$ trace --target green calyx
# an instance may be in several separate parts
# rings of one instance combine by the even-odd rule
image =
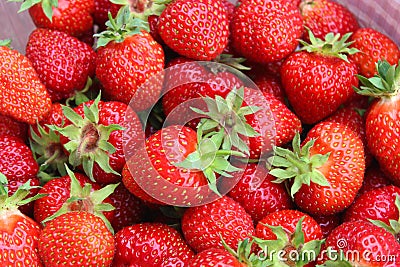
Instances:
[[[37,156],[36,159],[40,167],[38,176],[41,178],[41,182],[44,183],[48,181],[52,177],[59,175],[63,176],[66,175],[65,164],[68,160],[68,158],[65,154],[61,143],[59,134],[54,131],[50,129],[47,131],[37,122],[37,127],[39,134],[34,131],[32,127],[30,129],[31,137],[29,140],[31,149],[35,156]]]
[[[262,249],[264,261],[270,264],[266,266],[292,266],[301,267],[306,265],[311,262],[316,260],[320,252],[322,246],[325,240],[313,240],[305,243],[304,231],[302,229],[302,224],[305,217],[303,217],[296,223],[295,233],[289,233],[280,226],[265,225],[276,235],[277,239],[275,240],[265,240],[255,237],[253,237],[255,243]],[[281,258],[285,259],[283,262]]]
[[[297,132],[292,142],[293,151],[279,147],[274,147],[274,156],[268,159],[269,163],[274,167],[270,172],[270,174],[277,178],[274,182],[281,183],[287,180],[294,180],[290,192],[293,199],[294,194],[298,192],[300,188],[304,185],[310,186],[311,182],[324,186],[331,186],[325,177],[318,169],[324,165],[329,160],[330,153],[324,154],[316,154],[310,157],[310,150],[313,146],[316,140],[311,140],[301,147],[300,140],[300,134]]]
[[[332,56],[337,57],[348,62],[347,55],[348,54],[352,55],[360,51],[355,48],[348,48],[354,42],[347,42],[347,41],[353,33],[347,33],[341,38],[340,34],[329,33],[325,36],[325,40],[320,39],[315,37],[311,30],[308,29],[309,37],[311,43],[308,43],[303,40],[298,41],[304,46],[300,50],[306,51],[310,53],[319,53],[328,56]]]
[[[45,194],[38,194],[30,198],[26,198],[29,194],[31,190],[39,187],[30,185],[30,180],[20,186],[14,194],[10,196],[8,194],[9,192],[7,187],[8,183],[7,177],[2,173],[0,173],[0,210],[9,210],[16,209],[20,206],[24,205],[45,196]]]
[[[252,267],[263,267],[272,266],[270,264],[258,255],[252,252],[252,248],[254,241],[255,240],[250,240],[250,238],[246,238],[238,243],[238,246],[236,251],[229,247],[223,239],[221,235],[220,234],[221,241],[225,249],[241,263],[245,264],[245,266]]]
[[[224,133],[222,144],[222,148],[226,150],[233,148],[248,155],[249,153],[249,148],[243,139],[246,137],[255,137],[261,135],[248,124],[245,116],[255,113],[261,109],[260,107],[252,106],[243,106],[244,92],[244,88],[242,87],[238,89],[233,88],[224,100],[221,96],[217,96],[213,99],[207,96],[203,98],[207,106],[207,111],[205,112],[196,108],[192,108],[192,110],[199,114],[206,116],[207,117],[201,120],[198,128],[200,131],[205,133],[222,130]]]
[[[220,54],[212,61],[215,62],[227,65],[239,70],[243,71],[244,70],[249,70],[252,69],[248,67],[242,64],[242,63],[246,61],[246,58],[236,58],[232,56],[234,55],[228,54]]]
[[[166,5],[170,3],[172,0],[111,0],[111,2],[118,5],[127,6],[132,14],[133,17],[136,18],[140,19],[143,21],[147,21],[147,20],[150,15],[154,15],[159,16],[163,12],[166,7]]]
[[[367,96],[378,97],[390,97],[397,96],[400,89],[400,69],[399,64],[395,65],[391,65],[385,60],[380,60],[376,63],[376,67],[378,74],[371,78],[367,78],[358,74],[357,76],[362,85],[360,88],[361,89],[354,87],[354,90],[359,94]]]
[[[106,23],[107,29],[99,34],[95,34],[94,37],[98,37],[97,43],[97,47],[102,47],[107,45],[110,41],[118,42],[122,42],[128,37],[136,34],[140,34],[143,29],[148,32],[150,31],[148,22],[143,20],[139,18],[134,18],[133,14],[129,11],[129,6],[123,6],[119,11],[115,19],[112,16],[110,12],[108,15],[109,19]]]
[[[111,211],[115,209],[111,204],[102,202],[111,195],[119,184],[111,184],[106,186],[99,190],[93,191],[91,183],[87,183],[82,187],[76,177],[74,173],[66,166],[66,170],[68,174],[71,179],[70,196],[69,198],[62,206],[58,211],[41,222],[44,225],[49,221],[63,214],[73,211],[83,211],[91,213],[101,218],[105,223],[108,229],[113,233],[114,233],[113,229],[110,223],[104,215],[103,212]]]
[[[387,231],[392,234],[396,237],[399,242],[400,238],[400,214],[398,220],[389,219],[389,225],[379,220],[375,220],[369,219],[369,221],[375,225],[385,229]],[[397,194],[396,193],[395,205],[398,211],[400,212],[400,196]]]
[[[12,43],[11,39],[6,39],[4,40],[0,40],[0,47],[3,46],[10,48],[11,48],[11,41]]]
[[[225,135],[221,129],[219,132],[211,132],[203,137],[201,128],[197,131],[198,139],[197,149],[186,157],[184,161],[173,164],[179,167],[191,170],[199,170],[203,172],[208,181],[209,188],[215,193],[220,196],[217,186],[217,174],[227,177],[232,177],[232,175],[228,173],[241,170],[230,164],[229,160],[229,156],[245,157],[245,155],[240,152],[222,148],[222,145]]]
[[[58,0],[7,0],[10,2],[23,2],[18,12],[22,12],[28,9],[37,4],[41,4],[43,11],[47,18],[51,21],[52,21],[53,13],[53,8],[58,8]]]
[[[94,163],[97,163],[104,172],[119,175],[119,173],[112,169],[109,163],[109,154],[113,154],[116,150],[114,146],[108,142],[111,133],[118,130],[123,130],[124,128],[117,124],[113,124],[106,126],[99,123],[99,110],[100,94],[89,108],[86,104],[84,107],[84,116],[83,118],[71,108],[67,106],[62,107],[65,116],[71,123],[70,125],[63,127],[59,127],[51,125],[47,125],[51,130],[56,131],[70,140],[68,143],[64,144],[64,148],[69,152],[69,156],[68,161],[73,167],[82,166],[87,176],[89,176],[92,181],[94,181],[93,172]]]

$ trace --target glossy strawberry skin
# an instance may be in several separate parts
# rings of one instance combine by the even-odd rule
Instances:
[[[265,167],[258,164],[247,164],[244,168],[239,165],[243,170],[233,174],[233,179],[239,182],[229,191],[228,196],[240,204],[252,218],[256,223],[269,214],[278,210],[289,209],[293,208],[293,204],[284,184],[275,183],[271,182],[276,178],[269,175]]]
[[[0,136],[3,135],[9,135],[17,137],[24,141],[27,140],[28,126],[28,124],[16,121],[10,117],[6,116],[0,114]]]
[[[111,12],[112,17],[115,18],[118,12],[121,7],[121,5],[115,4],[107,0],[94,0],[94,13],[93,15],[94,23],[99,26],[100,30],[102,30],[106,28],[105,23],[109,20],[108,16],[108,12]]]
[[[26,144],[22,142],[19,138],[6,135],[2,135],[4,136],[0,136],[0,172],[6,175],[7,179],[12,180],[24,182],[31,178],[36,177],[39,170],[39,167],[33,156],[32,152]]]
[[[326,248],[329,247],[338,252],[342,250],[345,255],[349,255],[350,251],[354,255],[359,255],[359,257],[355,256],[351,256],[351,260],[356,264],[360,264],[362,266],[379,266],[392,267],[399,266],[399,260],[396,256],[399,252],[399,245],[394,236],[382,228],[376,226],[369,222],[361,221],[355,221],[351,222],[346,222],[334,229],[326,239],[323,250],[326,251]],[[318,262],[320,264],[324,262],[328,257],[328,253],[320,254],[320,256],[325,259]]]
[[[2,266],[26,266],[39,267],[43,266],[38,253],[38,242],[40,231],[39,224],[29,217],[16,210],[2,210],[0,213],[0,254]]]
[[[143,221],[145,217],[145,211],[147,209],[144,203],[139,199],[133,195],[127,190],[123,184],[120,184],[110,196],[110,198],[115,209],[114,212],[114,217],[111,222],[113,228],[116,233],[123,228],[129,226],[136,224]]]
[[[294,5],[278,0],[246,0],[236,7],[231,23],[231,30],[232,46],[237,53],[251,61],[265,64],[269,62],[273,62],[278,61],[286,57],[295,50],[298,44],[298,40],[301,36],[303,31],[301,16],[298,9]]]
[[[303,185],[300,189],[294,196],[294,200],[298,207],[312,214],[329,215],[342,211],[352,203],[358,191],[361,187],[365,170],[365,161],[362,141],[355,132],[342,124],[330,122],[322,122],[312,128],[303,142],[303,145],[312,139],[316,139],[314,145],[310,150],[310,155],[331,153],[327,162],[317,169],[326,177],[330,186],[321,186],[311,182],[310,186]]]
[[[129,104],[135,94],[135,102],[138,103],[135,107],[139,110],[145,109],[157,101],[162,87],[156,86],[150,90],[143,90],[136,94],[138,88],[150,77],[163,70],[164,66],[164,53],[162,47],[153,39],[149,33],[142,31],[141,33],[128,37],[122,43],[110,42],[104,47],[100,47],[97,52],[96,69],[96,76],[100,81],[104,88],[103,92],[105,97],[110,100],[124,102],[122,103]]]
[[[358,196],[368,191],[378,188],[390,185],[392,184],[390,180],[388,178],[381,170],[378,164],[374,161],[372,163],[366,170],[363,181],[363,184],[361,188],[358,192]]]
[[[87,32],[91,30],[93,26],[93,20],[92,15],[94,11],[94,0],[58,0],[58,7],[55,9],[53,9],[53,14],[52,21],[49,20],[44,13],[40,3],[33,6],[29,9],[30,15],[37,28],[47,28],[62,31],[67,33],[73,36],[79,37],[83,35]]]
[[[45,266],[77,266],[77,264],[84,266],[111,266],[115,248],[113,235],[106,227],[103,221],[97,216],[87,212],[78,211],[80,212],[70,212],[62,215],[48,222],[42,231],[39,237],[39,254]]]
[[[236,250],[239,241],[251,236],[254,232],[253,222],[250,215],[235,201],[229,197],[223,195],[223,197],[213,202],[200,206],[188,208],[183,215],[181,223],[182,231],[187,242],[197,253],[212,248],[223,248],[220,237],[221,236],[228,246]]]
[[[308,242],[312,240],[321,240],[323,237],[322,231],[319,224],[310,216],[304,213],[297,210],[282,210],[272,213],[271,213],[258,222],[255,232],[255,236],[260,238],[264,240],[276,240],[277,238],[270,228],[264,225],[280,226],[286,231],[290,234],[295,233],[296,225],[301,218],[304,217],[302,224],[302,229],[304,233],[304,241]]]
[[[190,170],[178,167],[173,164],[183,161],[188,155],[196,150],[197,144],[197,136],[195,131],[189,127],[173,125],[159,130],[145,141],[145,147],[139,147],[130,159],[122,174],[122,180],[127,189],[142,200],[157,204],[163,204],[162,199],[166,200],[163,191],[175,190],[179,190],[168,197],[168,201],[173,201],[179,203],[188,201],[188,205],[204,191],[208,193],[208,184],[206,178],[202,172],[195,170]],[[162,187],[169,186],[169,190]]]
[[[333,215],[316,215],[312,216],[315,221],[320,225],[322,233],[325,239],[336,227],[337,227],[342,223],[341,216],[342,218],[341,214],[335,214]]]
[[[41,120],[51,108],[51,100],[45,87],[39,78],[36,72],[28,58],[16,51],[0,45],[0,114],[11,117],[16,120],[30,124],[35,124],[37,120]]]
[[[45,219],[57,212],[62,206],[70,197],[71,182],[71,178],[67,175],[62,177],[53,179],[46,183],[39,191],[39,193],[47,195],[39,199],[34,202],[34,220],[40,223]],[[99,190],[100,186],[92,181],[86,176],[79,173],[74,173],[82,188],[86,183],[90,183],[92,186],[92,190]],[[105,212],[104,214],[107,219],[112,222],[114,215],[114,211],[109,212]],[[112,202],[109,198],[104,201],[109,203]],[[83,211],[86,206],[82,205]]]
[[[225,267],[243,267],[247,265],[240,263],[238,259],[237,259],[226,250],[219,248],[210,248],[199,253],[195,255],[193,259],[190,261],[188,266],[193,267],[212,267],[216,266]]]
[[[227,13],[221,1],[203,0],[180,0],[170,3],[159,17],[158,24],[158,32],[165,44],[180,55],[197,60],[209,61],[215,58],[222,53],[228,42],[229,29],[228,22]]]
[[[339,58],[321,55],[317,53],[309,53],[305,51],[294,52],[284,62],[281,69],[281,80],[290,104],[293,108],[295,113],[301,120],[304,124],[314,124],[330,115],[338,109],[340,105],[346,102],[355,94],[353,86],[358,86],[358,80],[355,75],[359,72],[354,62],[347,62]],[[304,77],[310,77],[305,80]]]
[[[330,32],[337,33],[343,35],[350,32],[354,32],[360,27],[356,18],[348,8],[344,6],[339,3],[329,0],[302,0],[300,7],[301,12],[304,23],[304,25],[310,29],[316,37],[320,38],[324,38],[326,34]],[[308,36],[304,36],[305,39],[308,40]]]
[[[398,145],[400,142],[400,133],[398,132],[399,122],[397,112],[400,101],[400,95],[388,99],[384,98],[381,100],[376,101],[372,104],[367,112],[366,119],[366,129],[367,143],[370,150],[378,162],[382,170],[395,185],[400,185],[400,166],[398,162],[400,159],[398,152]]]
[[[53,92],[65,94],[71,94],[84,88],[89,77],[94,75],[96,54],[90,46],[71,36],[64,32],[40,28],[34,30],[30,35],[26,49],[26,55],[30,60],[44,85]]]
[[[370,28],[360,28],[353,33],[349,40],[353,41],[350,47],[356,48],[361,51],[349,57],[356,63],[359,68],[359,74],[371,79],[376,73],[377,75],[376,64],[379,60],[385,59],[392,65],[397,64],[399,60],[400,56],[400,51],[398,47],[391,38],[380,32],[374,29]]]
[[[399,216],[399,212],[395,204],[396,195],[400,195],[400,188],[392,185],[379,188],[367,192],[359,196],[346,211],[343,218],[344,221],[369,220],[367,219],[379,220],[384,222],[389,225],[389,220],[398,220]]]
[[[126,227],[115,234],[116,253],[113,262],[113,267],[134,266],[138,263],[144,266],[162,267],[166,265],[162,264],[170,258],[176,258],[185,263],[195,255],[186,243],[178,231],[167,225],[159,223],[142,223]]]

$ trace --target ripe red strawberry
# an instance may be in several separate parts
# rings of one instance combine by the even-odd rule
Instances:
[[[115,187],[114,186],[106,192],[98,184],[94,183],[86,176],[79,173],[73,173],[69,170],[69,174],[49,181],[38,191],[46,196],[34,202],[34,219],[39,223],[45,224],[45,222],[57,216],[62,212],[77,211],[84,211],[92,213],[98,216],[105,216],[108,221],[112,222],[114,218],[114,212],[112,211],[105,212],[100,208],[100,204],[104,204],[109,205],[113,203],[111,199],[107,198],[106,194],[110,194]],[[71,198],[77,198],[74,200]]]
[[[188,208],[185,212],[182,218],[181,225],[182,231],[187,242],[197,253],[212,248],[224,248],[221,237],[227,245],[235,250],[238,246],[238,242],[243,240],[252,236],[254,232],[253,222],[250,216],[240,204],[226,196],[224,196],[213,202],[200,206]]]
[[[389,37],[382,33],[374,29],[370,28],[361,28],[356,31],[353,34],[349,39],[353,42],[351,46],[361,51],[362,52],[351,56],[350,57],[357,65],[359,68],[359,74],[364,76],[370,78],[377,74],[376,63],[380,60],[386,60],[392,65],[396,64],[400,58],[400,50],[396,43]]]
[[[340,225],[342,223],[341,218],[341,214],[334,214],[332,215],[314,215],[313,218],[317,221],[320,226],[324,237],[327,237],[332,231],[334,229]]]
[[[283,103],[285,103],[285,93],[280,80],[278,76],[273,75],[265,73],[256,73],[254,78],[253,79],[254,82],[263,93],[271,94],[273,95],[279,100]]]
[[[331,33],[344,35],[349,32],[355,32],[359,27],[357,19],[348,8],[337,2],[329,0],[302,0],[300,4],[300,10],[305,26],[310,29],[317,38],[323,38],[326,34]],[[305,36],[305,40],[309,40],[309,36]]]
[[[361,88],[356,91],[361,94],[379,98],[372,103],[366,114],[366,134],[368,146],[371,152],[378,162],[383,172],[396,184],[400,185],[400,166],[398,163],[399,158],[398,147],[400,143],[400,135],[398,129],[399,122],[397,114],[398,106],[400,100],[399,87],[397,80],[400,74],[400,67],[397,65],[391,65],[386,61],[380,61],[376,64],[379,75],[369,79],[362,76],[358,76],[362,84]]]
[[[236,185],[229,191],[228,196],[238,202],[252,218],[256,222],[258,222],[270,213],[280,210],[293,208],[293,204],[284,184],[280,184],[271,182],[276,179],[269,175],[265,167],[260,164],[249,163],[243,168],[242,166],[243,171],[240,171],[233,173],[232,181],[238,181]]]
[[[230,253],[225,249],[219,248],[209,248],[211,249],[204,250],[194,256],[194,258],[190,260],[188,266],[193,267],[203,267],[224,266],[237,267],[241,267],[248,266],[239,261],[235,256]]]
[[[26,55],[32,63],[42,82],[50,91],[68,95],[84,89],[89,77],[94,76],[96,54],[90,46],[74,37],[60,31],[38,28],[30,34],[26,49]]]
[[[132,112],[128,122],[125,117],[128,107],[126,104],[115,101],[106,102],[100,101],[100,95],[93,101],[85,102],[73,109],[63,106],[64,115],[67,119],[63,128],[54,126],[49,127],[53,130],[58,131],[61,135],[60,140],[69,156],[69,163],[73,166],[82,168],[87,176],[99,183],[113,183],[121,179],[120,174],[125,163],[125,156],[123,150],[122,130],[124,126],[126,131],[135,133],[137,140],[128,140],[131,149],[135,149],[135,142],[140,144],[144,139],[144,135],[139,118],[136,114]],[[125,127],[128,123],[130,125]]]
[[[110,198],[115,209],[114,211],[114,217],[111,221],[111,225],[116,233],[124,227],[133,225],[143,221],[145,216],[146,205],[139,199],[130,193],[123,184],[119,184],[119,185],[110,196]]]
[[[22,203],[27,203],[36,199],[40,196],[25,199],[32,188],[29,184],[29,181],[20,186],[12,196],[8,197],[8,183],[6,177],[0,173],[0,228],[0,257],[2,266],[26,266],[39,267],[43,266],[40,260],[37,247],[40,231],[39,224],[29,217],[18,210],[18,206],[22,205]]]
[[[190,170],[178,167],[174,164],[181,162],[191,153],[195,152],[198,142],[196,132],[187,126],[167,126],[156,132],[145,141],[145,147],[139,147],[127,162],[122,174],[122,180],[127,189],[133,194],[142,200],[157,204],[161,204],[166,201],[165,197],[170,201],[178,203],[182,201],[188,205],[202,193],[197,191],[204,185],[204,190],[208,189],[205,175],[200,170]],[[169,191],[175,193],[164,197],[164,191]],[[162,188],[165,186],[170,187],[169,190]],[[177,192],[172,191],[176,187]]]
[[[296,266],[294,264],[298,261],[303,261],[301,266],[308,266],[306,267],[316,266],[312,263],[317,259],[311,257],[307,260],[304,256],[297,259],[291,256],[294,250],[299,255],[303,255],[304,252],[309,254],[312,249],[318,256],[322,244],[323,235],[320,225],[310,216],[302,212],[295,210],[281,210],[270,214],[257,223],[255,234],[255,243],[271,254],[266,255],[269,261],[282,263],[287,262],[291,265]],[[271,253],[272,249],[277,252],[282,251],[283,254],[277,255],[277,253],[273,254]],[[302,249],[308,246],[308,251]]]
[[[25,183],[30,179],[36,177],[39,170],[38,164],[36,162],[31,150],[29,148],[22,140],[16,137],[6,135],[2,135],[0,138],[0,172],[6,176],[8,180],[13,181],[19,181]]]
[[[313,124],[330,115],[351,98],[355,94],[352,86],[358,86],[358,81],[355,75],[358,73],[356,64],[347,60],[345,53],[353,54],[356,50],[347,48],[350,44],[346,42],[349,37],[348,33],[339,40],[340,36],[338,35],[329,34],[325,37],[325,41],[314,37],[310,31],[311,44],[303,43],[304,47],[300,50],[290,55],[284,62],[281,69],[281,80],[290,104],[303,123],[308,124]]]
[[[302,19],[298,8],[291,4],[278,0],[246,0],[236,7],[231,23],[231,32],[232,46],[237,53],[251,61],[265,64],[269,62],[273,62],[278,61],[286,57],[295,50],[299,43],[298,40],[301,36],[303,31]]]
[[[206,61],[214,59],[221,54],[228,42],[229,29],[227,13],[224,6],[221,1],[203,0],[178,0],[169,3],[159,17],[158,26],[158,32],[165,44],[180,55],[197,60],[204,60]]]
[[[21,7],[20,12],[29,8],[29,13],[35,25],[39,28],[46,28],[65,32],[73,36],[80,37],[84,35],[85,33],[90,32],[93,26],[93,20],[92,16],[94,11],[94,0],[58,0],[50,1],[41,0],[37,1],[31,1],[23,4]],[[16,1],[22,2],[22,0],[18,0]]]
[[[400,250],[400,245],[392,235],[384,229],[374,225],[372,223],[363,221],[355,221],[353,222],[346,222],[335,228],[327,238],[324,247],[324,253],[320,255],[321,258],[318,263],[321,264],[325,263],[326,264],[321,266],[360,266],[373,267],[379,266],[392,267],[399,266],[398,254]],[[330,257],[332,261],[328,261]]]
[[[366,192],[358,197],[346,211],[343,218],[343,221],[371,220],[379,220],[389,225],[389,220],[397,220],[399,217],[399,212],[395,204],[396,196],[399,195],[400,197],[400,188],[392,185],[389,185]]]
[[[51,101],[48,93],[45,87],[40,80],[29,59],[17,51],[13,50],[6,46],[10,42],[4,42],[0,41],[0,114],[8,116],[18,121],[33,124],[38,120],[41,120],[50,109],[51,105]]]
[[[108,21],[108,12],[111,12],[112,17],[115,17],[122,6],[118,4],[113,3],[109,0],[94,0],[94,11],[93,15],[94,23],[95,24],[99,26],[100,30],[104,30],[106,27],[105,23]]]
[[[365,158],[366,166],[369,166],[373,158],[368,148],[365,130],[365,117],[355,108],[351,106],[347,106],[338,109],[335,113],[323,120],[326,122],[335,122],[343,124],[347,126],[356,133],[358,134],[363,143]]]
[[[47,223],[40,233],[38,246],[39,250],[39,254],[45,266],[105,266],[109,267],[112,263],[115,248],[113,236],[104,223],[99,217],[90,213],[82,211],[72,211],[59,216]]]
[[[15,193],[18,189],[19,188],[29,181],[30,181],[29,186],[30,184],[31,188],[29,191],[29,195],[28,193],[27,198],[33,197],[38,194],[40,187],[40,182],[38,178],[34,177],[33,177],[26,181],[16,180],[9,180],[8,183],[8,195],[10,196]],[[34,206],[35,200],[34,202],[30,202],[20,206],[18,208],[22,213],[32,218],[33,218]]]
[[[164,267],[169,260],[178,260],[185,263],[192,258],[194,254],[177,230],[164,224],[158,223],[142,223],[126,227],[119,231],[115,236],[116,252],[113,263],[113,267],[134,266],[140,263],[140,266]],[[184,265],[175,265],[178,266],[186,266]]]
[[[24,123],[17,121],[10,117],[6,116],[0,114],[0,135],[11,135],[19,138],[24,141],[27,140],[28,126],[26,123]]]
[[[293,151],[277,147],[275,150],[275,154],[271,161],[277,168],[273,169],[270,174],[278,178],[277,181],[283,181],[290,178],[291,184],[291,194],[295,202],[299,208],[311,214],[324,215],[331,215],[339,212],[350,206],[362,184],[365,167],[365,161],[362,141],[357,134],[347,127],[342,124],[330,122],[321,122],[315,126],[309,131],[305,140],[300,145],[300,138],[297,134],[292,143]]]
[[[358,193],[358,195],[360,195],[368,191],[378,188],[393,184],[392,183],[388,178],[382,171],[379,166],[374,160],[371,165],[367,168],[365,173],[362,186]]]
[[[104,88],[103,92],[105,97],[111,100],[118,101],[129,104],[135,95],[135,101],[133,101],[135,110],[143,110],[151,106],[157,102],[161,89],[161,84],[154,83],[148,90],[142,89],[139,92],[138,89],[147,79],[163,70],[164,66],[164,53],[162,48],[151,36],[147,31],[146,23],[140,19],[133,19],[127,6],[119,12],[115,20],[112,18],[113,23],[109,22],[107,30],[95,36],[100,37],[98,41],[97,59],[96,66],[96,75]],[[158,82],[162,82],[162,78]]]

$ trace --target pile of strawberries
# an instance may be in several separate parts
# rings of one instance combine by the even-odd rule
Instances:
[[[347,8],[331,0],[242,0],[235,5],[225,0],[21,0],[21,11],[27,10],[37,28],[30,34],[25,55],[13,49],[11,40],[0,41],[0,266],[110,266],[114,267],[231,266],[400,266],[400,66],[400,49],[389,37],[374,29],[362,27]]]

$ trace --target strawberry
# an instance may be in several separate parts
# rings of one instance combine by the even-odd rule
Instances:
[[[397,164],[399,156],[398,151],[398,145],[400,142],[400,136],[397,130],[399,123],[397,117],[398,104],[400,100],[399,87],[397,80],[400,75],[400,67],[397,65],[391,65],[386,61],[379,61],[376,65],[378,75],[368,79],[363,76],[358,76],[361,83],[361,87],[355,90],[360,94],[370,96],[377,98],[371,105],[366,114],[366,134],[368,146],[372,154],[378,162],[383,172],[396,184],[400,184],[400,166]]]
[[[231,23],[231,32],[232,46],[237,53],[251,61],[264,64],[281,60],[293,52],[299,44],[298,40],[301,36],[303,31],[302,20],[299,10],[292,4],[278,0],[246,0],[236,7]]]
[[[385,223],[389,224],[389,220],[397,220],[399,217],[399,212],[395,204],[396,196],[400,196],[400,188],[392,185],[389,185],[366,192],[358,197],[346,211],[343,218],[343,221],[371,220],[379,220]]]
[[[68,95],[78,91],[83,90],[87,82],[88,78],[94,75],[96,54],[90,46],[69,35],[64,32],[40,28],[35,30],[30,34],[26,49],[26,55],[32,63],[40,78],[44,85],[52,92],[56,92]]]
[[[10,117],[2,115],[0,115],[0,135],[11,135],[19,138],[24,141],[27,140],[28,126],[26,123],[24,123],[17,121]]]
[[[208,61],[214,59],[222,53],[228,42],[229,29],[227,13],[224,6],[221,1],[203,0],[178,0],[170,2],[159,17],[158,24],[158,32],[165,44],[180,55],[197,60]]]
[[[115,248],[113,236],[99,216],[83,211],[72,211],[59,216],[47,223],[40,233],[38,246],[39,254],[45,266],[107,266],[111,266]]]
[[[18,189],[19,188],[29,181],[30,182],[29,184],[31,188],[28,195],[27,194],[27,198],[33,197],[38,194],[38,193],[40,189],[40,182],[38,178],[34,177],[31,178],[25,182],[26,181],[16,180],[9,180],[8,183],[8,195],[10,196],[15,193]],[[20,206],[18,208],[22,213],[32,218],[33,218],[34,206],[35,200],[34,202],[30,202]]]
[[[39,28],[45,28],[62,31],[68,34],[76,37],[80,37],[91,30],[93,27],[93,20],[92,15],[94,11],[94,0],[53,0],[51,1],[41,0],[29,1],[22,4],[19,12],[29,9],[29,13],[35,25]],[[15,0],[18,2],[22,2],[24,0]]]
[[[198,253],[211,248],[224,248],[221,238],[230,247],[234,249],[238,248],[238,243],[244,239],[252,236],[254,232],[254,227],[251,217],[240,204],[225,195],[213,202],[200,206],[188,208],[184,213],[181,222],[181,226],[184,237],[188,244]]]
[[[392,235],[384,229],[374,225],[372,223],[363,221],[356,221],[352,222],[346,222],[334,229],[326,239],[323,252],[320,256],[319,264],[325,264],[320,266],[379,266],[392,267],[399,266],[399,261],[398,256],[400,245]]]
[[[373,161],[371,165],[367,168],[365,173],[362,186],[358,193],[360,195],[368,191],[378,188],[393,184],[392,183],[388,178],[381,170],[376,161]]]
[[[134,110],[143,110],[151,106],[157,102],[161,89],[161,85],[156,81],[150,82],[151,87],[143,89],[142,84],[150,77],[163,70],[164,66],[164,53],[162,48],[151,36],[148,32],[148,27],[147,23],[137,18],[133,19],[127,5],[126,7],[120,10],[115,20],[111,16],[107,26],[107,30],[97,35],[98,39],[98,45],[96,65],[96,75],[104,88],[103,92],[107,99],[118,101],[128,104],[135,95]],[[140,86],[141,90],[137,91]]]
[[[350,206],[362,184],[365,167],[365,161],[362,141],[357,134],[343,124],[328,122],[321,122],[312,128],[308,133],[304,141],[300,145],[300,138],[297,134],[292,143],[293,151],[277,147],[275,149],[275,155],[270,159],[273,165],[278,167],[270,171],[270,174],[278,178],[276,182],[281,182],[290,178],[291,184],[291,194],[295,202],[299,208],[309,213],[319,215],[331,215],[342,211],[349,206]]]
[[[0,114],[8,116],[16,120],[30,124],[34,124],[37,120],[41,120],[50,109],[51,105],[51,101],[48,93],[45,87],[39,78],[29,59],[17,51],[11,49],[7,46],[10,42],[4,42],[0,41],[0,110]]]
[[[115,209],[114,212],[114,217],[111,221],[111,225],[116,233],[124,227],[136,224],[143,221],[145,217],[145,211],[146,207],[144,203],[139,199],[130,193],[123,184],[119,184],[118,186],[110,196],[110,198]]]
[[[239,182],[228,192],[228,196],[240,204],[252,218],[256,222],[258,222],[270,213],[280,210],[293,208],[293,204],[290,197],[284,185],[282,184],[273,183],[274,177],[270,176],[264,166],[260,164],[248,163],[242,171],[235,172],[232,179]]]
[[[140,263],[140,266],[164,267],[169,260],[175,260],[177,259],[184,263],[191,259],[194,255],[193,251],[191,250],[177,230],[164,224],[158,223],[142,223],[126,227],[119,231],[115,236],[116,252],[113,263],[113,266],[117,267],[130,266],[135,266]],[[186,266],[184,265],[175,265],[178,266]]]
[[[327,237],[332,231],[334,229],[340,225],[342,223],[341,216],[337,214],[332,214],[334,215],[314,215],[313,218],[317,221],[320,226],[324,237]]]
[[[18,206],[22,205],[39,198],[42,195],[38,195],[26,199],[27,196],[32,188],[29,181],[21,185],[13,195],[8,196],[9,192],[7,178],[0,172],[0,255],[2,266],[26,266],[39,267],[43,266],[40,260],[37,247],[40,231],[39,224],[29,217],[25,215],[18,210]]]
[[[197,189],[207,185],[207,180],[204,174],[198,170],[189,170],[185,168],[179,168],[173,163],[178,163],[182,161],[191,153],[195,152],[198,143],[196,132],[190,128],[183,126],[169,126],[163,128],[152,135],[145,141],[145,147],[139,147],[133,155],[128,161],[122,173],[122,181],[128,190],[140,199],[153,203],[160,204],[164,201],[164,195],[160,189],[165,185],[167,188],[173,186],[177,188],[182,187],[175,193],[167,196],[168,202],[171,201],[178,203],[182,201],[188,205],[193,201],[192,197],[197,198]],[[167,180],[169,185],[166,184]],[[161,179],[155,179],[156,177]]]
[[[6,135],[2,135],[0,138],[0,172],[6,176],[8,180],[13,181],[19,181],[25,183],[30,179],[36,177],[39,170],[39,167],[30,149],[23,141],[16,137]]]
[[[120,173],[125,163],[125,159],[123,150],[122,131],[123,127],[128,123],[125,117],[128,107],[126,104],[115,101],[106,102],[100,101],[100,95],[93,101],[85,102],[73,109],[66,106],[62,107],[64,114],[67,119],[63,127],[49,126],[51,130],[58,131],[61,135],[60,140],[69,156],[69,163],[73,166],[83,168],[86,175],[100,183],[111,183],[121,180]],[[134,142],[140,143],[144,135],[139,118],[133,111],[129,120],[129,128],[125,129],[130,132],[134,132],[138,140],[131,140],[129,145],[131,149],[135,148]]]
[[[376,63],[380,60],[386,60],[391,64],[395,64],[399,61],[400,57],[400,49],[392,39],[384,34],[374,29],[370,28],[360,28],[354,32],[350,38],[350,40],[354,42],[350,45],[362,52],[349,56],[357,65],[359,69],[359,74],[364,76],[370,78],[377,74]]]
[[[285,93],[280,80],[277,76],[269,74],[264,73],[256,74],[254,78],[253,79],[254,83],[258,86],[259,90],[263,92],[265,95],[265,93],[274,95],[275,97],[283,103],[285,103]]]
[[[302,41],[303,46],[301,50],[290,55],[284,62],[281,69],[281,80],[290,104],[303,123],[308,124],[314,124],[330,115],[334,112],[354,95],[353,86],[358,86],[358,80],[355,75],[358,73],[357,67],[354,63],[348,60],[346,54],[352,54],[358,51],[347,47],[351,44],[346,42],[351,35],[347,34],[340,38],[340,35],[327,34],[324,41],[314,37],[310,30],[311,45]]]
[[[323,38],[326,34],[330,33],[343,35],[349,32],[355,32],[359,27],[358,21],[352,12],[348,8],[337,2],[329,0],[302,0],[299,6],[304,23],[304,26],[311,30],[314,35],[318,38]],[[308,36],[304,36],[306,40],[309,40]]]
[[[115,185],[106,187],[101,189],[99,185],[90,181],[88,177],[78,173],[74,173],[67,169],[68,175],[63,176],[52,180],[46,183],[38,192],[46,196],[34,202],[34,220],[44,225],[48,221],[64,213],[71,211],[84,211],[92,213],[102,218],[107,224],[109,228],[111,228],[109,223],[114,219],[114,211],[105,211],[103,208],[111,205],[112,201],[108,196],[112,193],[116,186]]]
[[[351,106],[346,106],[339,109],[323,121],[328,122],[335,122],[343,124],[347,126],[356,133],[358,134],[363,143],[365,158],[366,166],[369,166],[373,158],[368,148],[365,130],[365,117],[359,113],[361,111],[356,109]]]
[[[100,30],[104,30],[106,27],[105,23],[108,21],[108,12],[111,12],[112,17],[115,17],[122,6],[118,4],[113,3],[109,0],[94,0],[94,11],[93,15],[94,23],[98,26],[99,26]]]
[[[261,247],[266,255],[266,261],[276,262],[275,264],[287,262],[289,266],[314,266],[312,262],[316,260],[323,242],[322,240],[323,236],[320,226],[313,218],[306,214],[296,210],[282,210],[272,213],[271,213],[258,222],[255,232],[255,243]],[[292,257],[295,250],[298,255],[302,255],[297,258]],[[314,252],[314,257],[311,256],[310,252]],[[304,257],[304,255],[308,254],[308,258]],[[273,252],[283,252],[281,253],[277,253],[273,254]]]

